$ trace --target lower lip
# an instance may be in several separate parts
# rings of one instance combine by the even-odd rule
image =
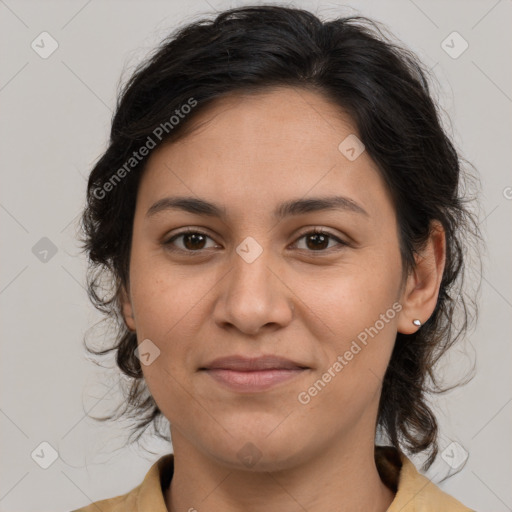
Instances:
[[[306,369],[275,369],[255,371],[239,371],[223,369],[209,369],[203,370],[214,379],[232,390],[239,392],[255,392],[267,390],[278,384],[288,381],[303,373]]]

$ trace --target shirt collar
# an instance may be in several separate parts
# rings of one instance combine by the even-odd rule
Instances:
[[[418,472],[411,460],[405,454],[390,446],[375,446],[375,458],[378,471],[383,482],[395,493],[395,498],[386,512],[424,512],[435,510],[448,509],[452,512],[472,512],[471,510],[441,490],[425,476]],[[167,454],[156,461],[146,475],[143,481],[133,492],[137,492],[135,511],[140,512],[167,512],[164,496],[164,492],[171,482],[174,469],[174,454]]]

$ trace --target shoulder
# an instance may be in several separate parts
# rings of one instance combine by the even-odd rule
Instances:
[[[138,512],[142,511],[161,512],[167,512],[163,491],[169,483],[172,477],[174,465],[172,453],[161,457],[153,464],[147,473],[142,483],[127,493],[110,498],[97,501],[71,512],[107,512]]]
[[[136,502],[137,504],[137,497],[140,486],[139,486],[126,494],[111,498],[97,501],[86,506],[72,511],[70,512],[98,512],[99,509],[102,512],[119,512],[136,511],[137,509]]]
[[[401,465],[398,474],[397,488],[395,498],[386,512],[475,512],[451,496],[443,491],[429,479],[418,471],[412,461],[404,454],[400,452],[399,457]]]

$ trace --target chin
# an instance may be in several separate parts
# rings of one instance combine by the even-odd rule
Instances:
[[[238,452],[227,454],[225,452],[212,454],[218,463],[232,470],[243,471],[249,471],[257,473],[262,472],[272,472],[288,470],[298,465],[304,457],[296,451],[297,447],[293,450],[288,451],[282,449],[276,452],[268,452],[265,448],[261,449],[253,443],[247,442]]]
[[[286,470],[296,466],[307,459],[307,446],[296,433],[291,433],[284,429],[278,435],[275,429],[279,422],[275,422],[272,427],[258,430],[245,427],[235,434],[233,430],[229,430],[234,436],[225,435],[222,440],[212,441],[207,450],[212,457],[220,464],[234,470],[242,470],[258,472],[270,472]]]

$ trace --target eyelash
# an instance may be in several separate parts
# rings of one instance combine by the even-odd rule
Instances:
[[[173,252],[181,252],[192,256],[193,255],[200,254],[208,249],[201,249],[194,251],[174,247],[173,244],[177,238],[192,234],[201,235],[211,239],[211,238],[208,234],[198,230],[193,229],[189,229],[176,234],[162,243],[169,250]],[[332,234],[322,229],[315,228],[300,235],[297,240],[299,240],[310,235],[314,235],[318,234],[327,236],[331,240],[338,242],[339,246],[337,250],[349,245],[349,244]],[[333,247],[325,249],[320,249],[316,251],[305,249],[301,249],[299,250],[308,252],[312,254],[320,253],[330,253]]]

